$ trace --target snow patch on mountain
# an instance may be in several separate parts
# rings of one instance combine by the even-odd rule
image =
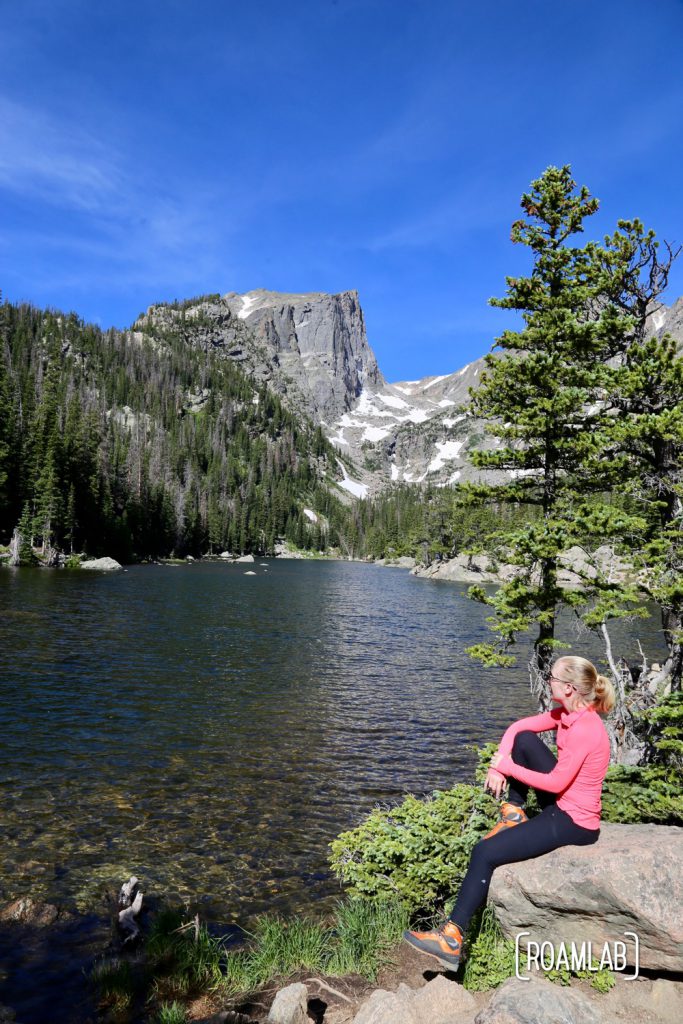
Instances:
[[[436,444],[437,454],[430,463],[427,469],[429,473],[438,471],[444,466],[446,462],[455,459],[463,447],[465,443],[464,441],[444,441]]]
[[[354,480],[348,476],[346,468],[341,460],[337,459],[337,463],[341,470],[343,475],[343,480],[338,482],[338,486],[357,496],[355,497],[363,498],[367,497],[369,489],[368,485],[362,483]]]

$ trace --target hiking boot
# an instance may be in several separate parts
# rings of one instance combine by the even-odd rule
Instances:
[[[528,820],[527,816],[523,808],[508,802],[503,802],[500,808],[500,817],[498,822],[484,837],[484,839],[491,838],[503,830],[525,822]]]
[[[412,946],[422,952],[434,957],[445,967],[453,971],[457,970],[462,953],[463,937],[460,930],[456,924],[449,920],[439,928],[433,931],[422,932],[412,931],[404,931],[403,938]]]

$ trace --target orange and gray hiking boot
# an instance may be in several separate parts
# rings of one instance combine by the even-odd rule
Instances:
[[[503,830],[525,822],[528,820],[526,813],[522,808],[512,803],[507,802],[503,802],[500,808],[500,817],[498,822],[484,837],[484,839],[491,838]]]
[[[462,953],[463,939],[460,929],[455,923],[449,920],[439,928],[433,931],[422,932],[412,931],[405,931],[403,937],[409,944],[418,950],[434,957],[444,966],[453,971],[457,970]]]

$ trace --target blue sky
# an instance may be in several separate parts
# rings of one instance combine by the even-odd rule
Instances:
[[[683,242],[683,75],[683,2],[679,0],[523,0],[474,4],[441,0],[254,0],[248,3],[163,0],[93,4],[92,0],[0,0],[0,287],[6,298],[72,310],[103,325],[128,326],[150,303],[209,292],[246,291],[259,287],[293,292],[359,290],[370,342],[389,381],[452,372],[488,350],[510,315],[487,306],[488,297],[505,293],[505,275],[525,271],[529,256],[508,240],[521,193],[550,164],[571,163],[576,178],[602,200],[601,211],[590,223],[590,236],[601,237],[621,217],[639,216],[662,237]],[[683,294],[683,257],[672,274],[668,302]]]

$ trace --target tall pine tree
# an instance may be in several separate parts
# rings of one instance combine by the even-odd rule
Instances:
[[[619,542],[644,530],[645,522],[640,510],[609,499],[623,472],[625,455],[615,449],[613,458],[605,458],[605,437],[616,419],[610,404],[617,368],[634,339],[636,285],[647,310],[657,290],[642,284],[642,273],[633,274],[633,247],[573,243],[599,205],[585,187],[577,188],[569,167],[549,167],[521,199],[524,217],[513,224],[511,239],[530,248],[534,261],[530,276],[507,279],[507,295],[491,304],[523,313],[524,329],[505,332],[496,342],[502,354],[489,354],[479,390],[472,393],[472,412],[493,422],[492,431],[501,441],[496,449],[474,453],[472,462],[483,470],[507,470],[506,482],[470,486],[469,499],[534,506],[538,513],[516,528],[499,531],[500,557],[515,567],[514,577],[491,596],[474,587],[471,594],[491,606],[494,642],[473,646],[469,653],[489,664],[512,662],[509,649],[520,634],[535,625],[538,629],[530,668],[532,688],[542,700],[551,657],[562,645],[556,634],[558,612],[563,606],[573,608],[592,625],[617,615],[644,614],[641,593],[634,583],[615,583],[614,576],[597,561],[569,587],[562,580],[563,554],[577,544],[591,554],[600,543]]]

